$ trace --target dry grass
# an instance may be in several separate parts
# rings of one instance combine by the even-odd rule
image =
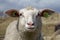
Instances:
[[[42,17],[42,20],[43,24],[46,24],[49,25],[47,24],[51,25],[49,24],[55,25],[59,23],[60,23],[60,14],[56,13],[54,13],[54,14],[47,18]]]
[[[60,35],[58,34],[60,34],[60,30],[58,30],[54,33],[52,34],[54,35],[52,35],[50,40],[56,40],[54,39],[58,40],[57,39],[59,40],[60,39]]]
[[[5,31],[10,22],[12,22],[12,21],[17,19],[18,18],[14,18],[10,17],[4,20],[5,21],[0,20],[1,21],[0,26],[0,35],[4,35],[5,33]]]

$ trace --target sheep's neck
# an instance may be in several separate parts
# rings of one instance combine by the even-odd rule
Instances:
[[[22,34],[21,35],[22,40],[37,40],[37,32],[26,32]]]

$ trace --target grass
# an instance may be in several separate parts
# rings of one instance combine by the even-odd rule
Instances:
[[[0,20],[1,21],[0,26],[0,35],[4,36],[3,35],[5,34],[7,26],[8,26],[10,22],[13,22],[11,21],[18,19],[16,18],[10,17],[4,20],[5,21]]]

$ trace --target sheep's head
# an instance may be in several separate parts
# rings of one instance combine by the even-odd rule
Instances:
[[[25,8],[18,11],[16,10],[10,10],[6,11],[7,14],[11,16],[14,16],[15,16],[19,18],[19,25],[20,27],[21,25],[20,30],[21,28],[28,31],[32,31],[37,29],[41,27],[42,25],[41,17],[46,17],[43,15],[45,15],[44,11],[45,12],[49,15],[55,12],[49,9],[45,9],[41,11],[38,10],[34,8],[35,9],[29,9]],[[13,14],[14,15],[12,15],[12,14]]]

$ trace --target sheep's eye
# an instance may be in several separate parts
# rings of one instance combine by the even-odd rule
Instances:
[[[36,17],[40,16],[39,12]]]
[[[19,15],[22,16],[22,13]]]
[[[22,13],[18,16],[20,16],[24,17],[24,15]]]
[[[38,15],[36,16],[41,16],[38,12]]]

